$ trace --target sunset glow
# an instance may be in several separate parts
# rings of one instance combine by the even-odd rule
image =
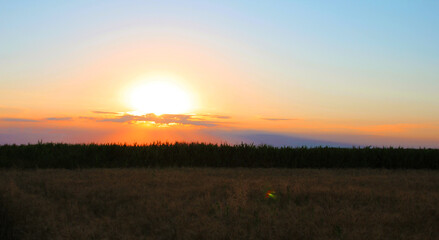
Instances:
[[[151,81],[136,86],[131,90],[129,98],[130,105],[133,109],[133,113],[140,115],[151,113],[158,115],[165,114],[177,114],[188,113],[191,109],[191,100],[189,94],[181,88],[165,79],[156,78]]]

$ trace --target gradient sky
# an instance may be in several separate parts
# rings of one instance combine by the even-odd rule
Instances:
[[[439,147],[439,1],[182,1],[79,1],[0,1],[0,144],[45,141],[70,142],[133,142],[144,143],[158,140],[252,142],[282,145],[292,143],[299,145],[297,139],[310,139],[323,144],[392,146]],[[148,85],[151,80],[168,82],[185,92],[191,100],[190,108],[183,112],[166,112],[162,115],[145,112],[138,114],[130,101],[134,91]],[[171,99],[165,93],[157,102],[175,101],[177,105],[183,99]]]

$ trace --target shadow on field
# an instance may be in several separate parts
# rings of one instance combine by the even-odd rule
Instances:
[[[0,239],[5,240],[14,240],[19,239],[16,233],[14,233],[13,221],[10,214],[9,213],[5,207],[4,201],[0,195]]]

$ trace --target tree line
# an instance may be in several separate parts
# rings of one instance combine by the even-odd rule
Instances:
[[[400,148],[358,147],[346,148],[324,147],[275,147],[267,145],[241,144],[236,145],[200,143],[154,143],[146,145],[108,144],[81,144],[41,143],[36,144],[20,145],[0,145],[0,168],[65,168],[69,169],[82,168],[114,168],[147,167],[228,167],[263,168],[375,168],[398,169],[439,169],[439,149],[419,148]]]

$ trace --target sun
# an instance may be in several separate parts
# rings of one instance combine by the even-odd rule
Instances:
[[[134,113],[140,115],[151,113],[158,115],[167,114],[179,114],[188,113],[191,109],[191,99],[189,94],[181,87],[168,79],[162,77],[160,78],[155,78],[136,85],[131,91],[129,95],[131,107],[134,109]]]

